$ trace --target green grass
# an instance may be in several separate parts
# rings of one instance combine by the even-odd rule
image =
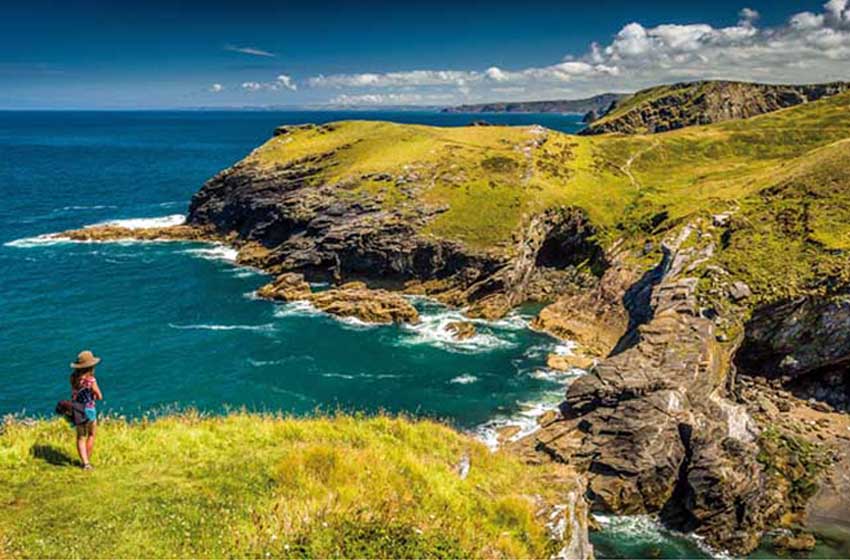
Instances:
[[[242,414],[205,418],[191,413],[134,423],[109,418],[100,426],[93,472],[83,472],[76,466],[72,432],[61,420],[5,424],[0,439],[0,556],[45,558],[196,557],[546,557],[557,549],[538,515],[544,504],[555,504],[569,488],[570,472],[558,465],[530,467],[511,455],[490,453],[481,443],[437,423],[386,417],[337,417],[298,419]],[[458,476],[456,466],[466,453],[472,466],[465,481]]]
[[[524,224],[532,215],[556,206],[583,208],[598,233],[598,240],[604,247],[623,239],[627,246],[640,247],[647,240],[655,241],[677,225],[727,210],[739,210],[727,245],[720,248],[717,258],[741,278],[752,282],[758,296],[768,300],[813,289],[813,273],[839,277],[847,273],[846,259],[840,253],[850,248],[846,188],[849,178],[839,162],[849,154],[844,140],[850,138],[850,94],[844,94],[751,118],[651,135],[572,136],[532,127],[466,127],[446,128],[378,122],[348,121],[276,137],[254,152],[248,159],[263,166],[288,165],[324,154],[312,182],[339,187],[340,196],[365,196],[402,215],[424,205],[442,210],[419,233],[458,242],[474,249],[510,253]],[[785,226],[791,209],[806,209],[806,215],[794,219],[800,228],[792,232]],[[668,85],[641,92],[642,98],[668,94]],[[642,100],[635,98],[623,105],[621,111]],[[780,216],[780,206],[789,209]]]

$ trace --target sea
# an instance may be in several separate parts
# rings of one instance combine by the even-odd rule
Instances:
[[[187,243],[73,243],[44,238],[46,234],[110,221],[133,227],[181,222],[193,193],[213,174],[243,158],[282,124],[368,119],[457,127],[479,120],[508,125],[540,125],[572,134],[581,127],[580,116],[553,114],[452,114],[427,111],[346,111],[284,112],[267,111],[0,112],[0,353],[5,373],[0,391],[0,416],[49,417],[56,401],[67,396],[69,366],[81,349],[90,349],[103,358],[97,377],[106,397],[101,409],[133,419],[193,408],[212,415],[240,409],[299,415],[339,411],[372,413],[380,411],[440,419],[473,434],[495,448],[497,429],[515,424],[523,435],[535,429],[537,416],[558,404],[567,384],[583,371],[557,372],[545,368],[548,353],[570,353],[570,345],[527,328],[536,308],[522,308],[498,321],[476,321],[479,333],[464,342],[454,341],[445,327],[461,314],[427,299],[412,299],[424,319],[416,326],[372,326],[323,314],[303,303],[277,304],[255,298],[255,290],[269,279],[258,270],[234,265],[235,251],[223,246]],[[591,535],[599,558],[704,558],[712,556],[696,539],[663,530],[650,516],[600,518],[602,530]]]

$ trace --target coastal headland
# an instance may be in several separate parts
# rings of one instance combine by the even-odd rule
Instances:
[[[592,510],[614,514],[656,513],[668,526],[701,535],[710,546],[742,555],[754,549],[768,530],[786,529],[785,548],[809,548],[814,536],[850,518],[841,483],[850,466],[847,422],[850,351],[850,207],[847,202],[850,185],[850,94],[836,86],[811,101],[735,112],[711,125],[687,118],[657,126],[645,121],[670,112],[643,110],[640,128],[607,134],[572,136],[538,127],[435,127],[364,121],[278,127],[273,137],[238,163],[211,178],[192,199],[185,225],[143,230],[101,225],[57,234],[73,240],[100,241],[123,239],[208,241],[237,247],[239,263],[260,268],[276,278],[258,294],[275,300],[305,300],[326,311],[371,322],[415,322],[418,316],[400,294],[424,295],[461,309],[471,318],[497,318],[529,300],[545,304],[533,327],[577,344],[574,360],[589,371],[568,388],[562,406],[532,435],[504,446],[502,453],[518,455],[531,470],[565,464],[576,473],[564,490],[579,483]],[[668,97],[638,92],[634,100],[669,102]],[[334,288],[314,293],[307,281],[331,282]]]

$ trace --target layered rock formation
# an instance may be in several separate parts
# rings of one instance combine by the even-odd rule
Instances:
[[[614,132],[630,134],[662,132],[695,125],[703,125],[731,120],[748,118],[848,91],[850,83],[843,82],[809,85],[780,85],[719,81],[707,81],[675,84],[647,89],[617,101],[604,117],[593,119],[581,134],[598,134]]]
[[[581,295],[583,312],[573,316],[566,311],[578,303],[576,296],[564,298],[539,315],[538,326],[575,337],[589,349],[608,355],[569,387],[559,418],[547,423],[540,431],[515,445],[529,453],[531,449],[552,460],[574,465],[588,475],[588,495],[595,510],[624,514],[655,513],[672,528],[700,533],[711,546],[746,554],[757,546],[764,532],[801,509],[795,498],[790,467],[778,467],[767,459],[777,456],[778,448],[769,446],[761,434],[771,423],[760,415],[757,423],[751,414],[755,411],[736,390],[729,362],[736,345],[720,343],[713,315],[700,306],[697,294],[699,267],[716,250],[710,228],[700,224],[684,227],[678,237],[664,243],[662,263],[628,286],[627,275],[615,267],[609,269],[596,289]],[[780,327],[770,331],[794,338],[797,331]],[[821,313],[818,324],[836,317]],[[816,472],[806,483],[816,484]],[[805,356],[805,344],[798,352]]]

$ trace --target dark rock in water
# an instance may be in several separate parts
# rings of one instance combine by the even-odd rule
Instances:
[[[599,118],[599,114],[596,109],[592,109],[583,115],[582,119],[582,123],[589,124],[595,121]]]
[[[470,123],[470,126],[476,127],[485,126],[492,126],[492,123],[489,122],[485,120],[475,120]]]

